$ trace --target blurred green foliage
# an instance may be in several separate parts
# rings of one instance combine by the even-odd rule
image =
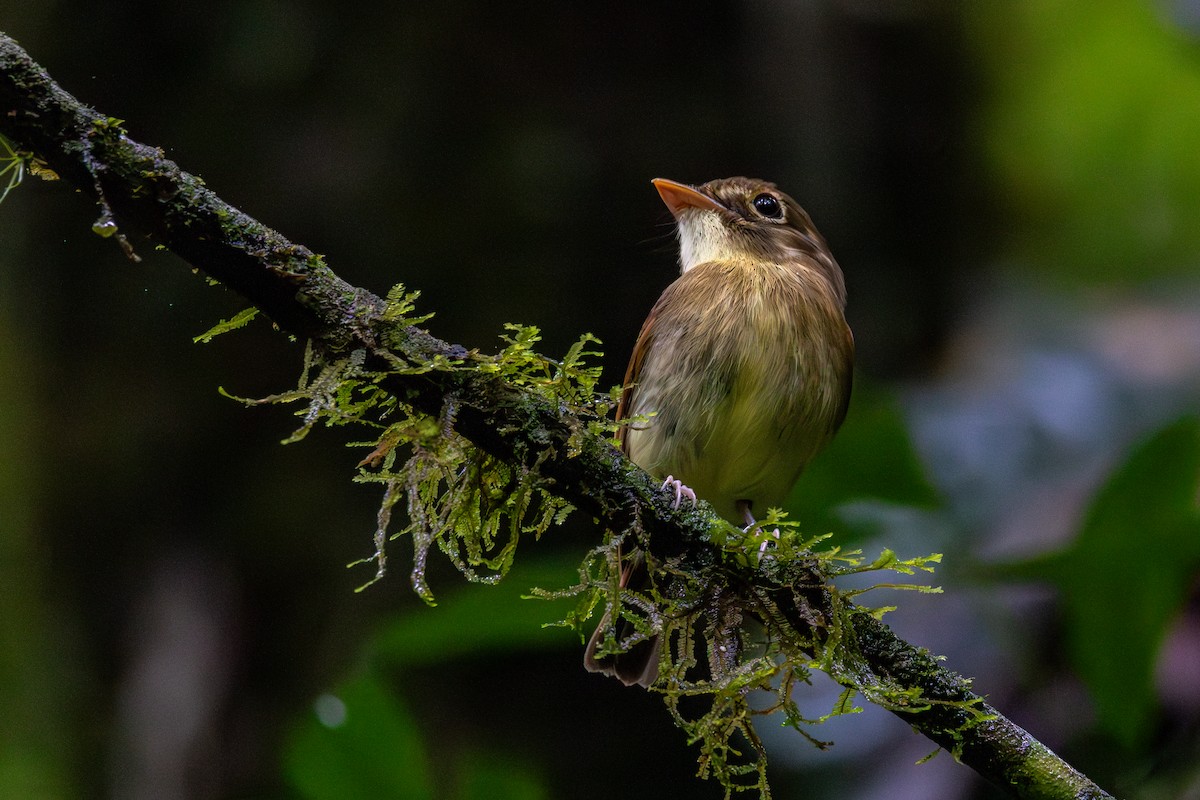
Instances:
[[[469,750],[450,754],[432,751],[427,732],[408,708],[403,694],[413,688],[404,676],[420,665],[444,663],[468,655],[475,657],[559,647],[579,636],[546,624],[565,616],[571,603],[523,598],[528,588],[562,588],[579,580],[574,559],[546,560],[531,555],[518,561],[502,584],[493,586],[459,582],[442,594],[437,608],[418,608],[385,622],[365,650],[366,658],[357,671],[316,702],[314,710],[295,726],[285,758],[287,775],[294,788],[307,800],[332,800],[345,797],[450,798],[457,800],[537,800],[546,796],[543,779],[504,751],[500,743],[488,751]]]
[[[419,722],[393,690],[390,683],[377,673],[367,672],[339,684],[334,695],[325,695],[317,701],[338,714],[322,720],[317,714],[296,729],[285,757],[285,772],[298,795],[306,800],[342,800],[346,798],[402,798],[406,800],[540,800],[548,795],[538,774],[498,752],[467,752],[448,764],[446,754],[435,752],[428,746]]]
[[[1008,568],[1011,576],[1047,580],[1061,591],[1069,660],[1088,687],[1104,731],[1127,749],[1143,751],[1149,748],[1151,724],[1159,710],[1155,688],[1155,669],[1160,649],[1200,570],[1200,417],[1189,416],[1158,431],[1132,449],[1095,496],[1070,547],[1053,555]]]
[[[854,526],[836,513],[839,507],[853,501],[874,500],[896,505],[929,508],[937,505],[939,498],[915,450],[902,414],[893,394],[861,375],[857,376],[846,421],[828,449],[819,455],[807,469],[789,497],[788,505],[792,518],[800,520],[800,529],[810,534],[838,531],[836,541],[842,543],[875,532]]]
[[[432,770],[419,726],[400,700],[371,675],[352,678],[339,686],[336,695],[320,698],[345,715],[324,721],[314,718],[298,731],[287,754],[285,768],[294,786],[303,797],[315,800],[332,800],[349,797],[398,797],[422,800],[434,797]]]
[[[578,635],[565,633],[562,628],[545,626],[567,616],[573,605],[571,600],[526,599],[522,596],[533,588],[552,590],[567,588],[579,582],[578,561],[568,553],[557,559],[547,559],[530,550],[516,563],[499,586],[454,583],[434,610],[425,608],[394,617],[382,626],[369,648],[373,658],[390,667],[407,667],[442,662],[465,656],[560,647],[573,638],[582,643]]]
[[[76,755],[70,743],[71,707],[76,688],[68,681],[67,659],[73,647],[55,638],[56,610],[42,602],[46,586],[37,534],[37,505],[41,494],[36,474],[29,467],[35,462],[36,441],[25,421],[35,414],[34,402],[29,393],[30,363],[17,343],[21,340],[0,312],[0,360],[4,373],[0,388],[0,468],[0,648],[0,797],[61,798],[71,797],[71,759]]]
[[[1200,69],[1200,44],[1166,19],[1166,3],[1131,0],[1015,0],[971,4],[968,19],[974,49],[984,65],[991,95],[978,122],[980,142],[993,171],[998,190],[1007,203],[995,225],[1007,249],[1039,274],[1086,284],[1141,281],[1167,274],[1192,273],[1200,240]]]

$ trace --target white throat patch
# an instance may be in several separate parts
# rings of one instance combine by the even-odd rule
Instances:
[[[712,210],[688,208],[681,213],[677,222],[678,234],[680,242],[680,258],[681,272],[685,272],[699,264],[714,261],[724,261],[735,260],[744,255],[734,247],[731,234],[717,212]]]

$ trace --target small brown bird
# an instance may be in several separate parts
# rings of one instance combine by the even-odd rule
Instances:
[[[805,466],[831,440],[844,418],[850,397],[854,351],[853,336],[844,318],[845,288],[842,272],[804,209],[770,182],[735,176],[694,186],[658,178],[652,182],[677,222],[682,275],[664,291],[641,329],[626,375],[617,418],[640,417],[645,420],[621,428],[622,448],[635,463],[674,489],[676,507],[684,497],[706,499],[724,518],[738,525],[754,525],[753,513],[782,505]],[[606,616],[589,642],[584,666],[648,688],[658,676],[657,636],[617,656],[595,656],[612,623]],[[642,555],[634,553],[622,576],[622,586],[642,588],[650,578]]]

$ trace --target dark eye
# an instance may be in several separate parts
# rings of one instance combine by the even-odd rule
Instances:
[[[782,207],[778,200],[774,195],[767,193],[762,193],[753,198],[752,203],[756,211],[764,217],[771,219],[778,219],[782,217],[783,213]]]

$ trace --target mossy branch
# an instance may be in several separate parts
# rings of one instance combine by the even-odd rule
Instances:
[[[282,327],[331,354],[358,352],[357,369],[370,370],[381,388],[419,412],[442,422],[491,457],[519,471],[536,472],[543,487],[617,531],[638,531],[639,542],[657,562],[718,572],[737,595],[758,598],[762,607],[813,643],[835,634],[852,642],[858,658],[853,671],[832,669],[848,686],[883,704],[923,734],[1016,798],[1104,798],[1110,796],[977,696],[966,680],[941,666],[928,652],[901,640],[869,610],[857,608],[828,589],[825,574],[802,560],[778,571],[730,558],[713,536],[714,520],[708,508],[674,512],[656,483],[625,459],[606,437],[592,432],[586,419],[488,365],[495,363],[461,346],[445,342],[414,326],[398,327],[387,300],[339,279],[318,256],[227,204],[157,149],[131,140],[118,122],[83,105],[62,89],[10,38],[0,33],[0,132],[22,153],[94,199],[99,208],[94,231],[116,237],[129,257],[138,257],[126,231],[143,233],[243,296]]]

